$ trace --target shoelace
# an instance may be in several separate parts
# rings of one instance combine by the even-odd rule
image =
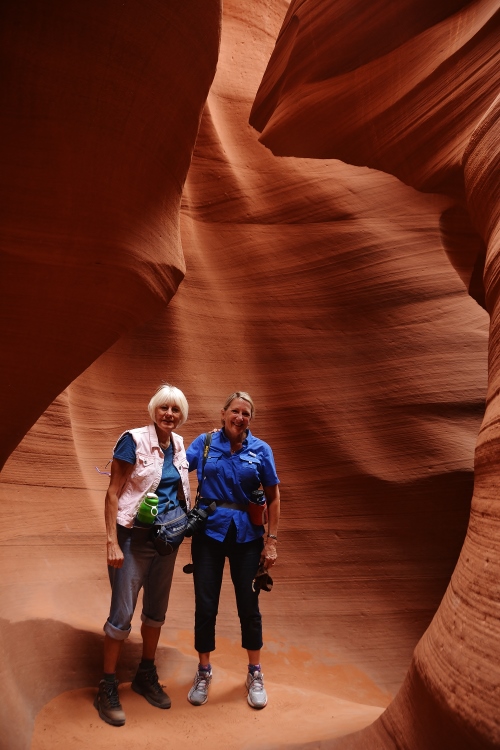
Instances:
[[[105,686],[105,691],[111,708],[121,708],[121,705],[119,699],[118,691],[116,685],[112,683],[105,683],[104,688]]]
[[[263,690],[264,689],[263,682],[263,677],[261,673],[254,673],[250,686],[251,689]]]
[[[205,688],[207,687],[209,674],[203,674],[200,672],[198,672],[196,677],[196,681],[195,688],[199,690],[200,687]]]
[[[253,694],[264,693],[265,691],[263,683],[263,678],[262,674],[257,674],[259,675],[254,676],[248,688],[249,693],[251,691]]]
[[[155,668],[146,673],[147,679],[151,686],[155,691],[157,693],[162,692],[162,687],[159,682],[157,672]]]

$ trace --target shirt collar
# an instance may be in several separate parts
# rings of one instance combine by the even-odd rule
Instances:
[[[219,432],[220,438],[224,443],[229,442],[229,438],[227,437],[223,427]],[[247,429],[247,434],[242,444],[242,446],[247,446],[249,438],[251,437],[251,434],[250,429]]]
[[[159,451],[163,453],[160,445],[154,423],[151,423],[149,426],[150,438],[152,447],[157,447]],[[173,454],[177,454],[181,447],[179,438],[181,437],[172,431],[171,436],[171,442],[172,450]]]
[[[160,447],[159,444],[158,438],[154,424],[155,423],[150,423],[152,424],[148,425],[149,429],[150,439],[152,447]]]

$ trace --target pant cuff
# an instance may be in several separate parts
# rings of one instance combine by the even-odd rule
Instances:
[[[147,626],[155,628],[161,628],[165,622],[165,618],[161,621],[154,620],[148,617],[142,613],[141,616],[141,621]]]
[[[103,628],[104,632],[111,638],[115,640],[125,640],[129,635],[131,631],[131,626],[126,630],[122,630],[112,625],[108,620],[105,624]]]

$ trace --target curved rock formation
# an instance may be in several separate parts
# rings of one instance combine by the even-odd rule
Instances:
[[[179,234],[180,199],[206,96],[214,74],[218,54],[221,10],[219,0],[145,1],[6,0],[1,6],[2,75],[0,85],[0,187],[2,262],[0,296],[3,364],[0,379],[0,466],[57,395],[126,332],[163,310],[182,280],[185,269]],[[57,403],[35,431],[35,446],[28,440],[28,454],[21,449],[17,472],[4,474],[2,505],[2,652],[2,695],[0,747],[10,750],[28,746],[34,713],[46,700],[72,682],[74,672],[89,670],[88,639],[78,641],[65,616],[52,618],[52,604],[62,597],[69,606],[72,591],[95,579],[85,555],[90,527],[101,524],[100,515],[89,516],[77,490],[84,486],[77,469],[67,412]],[[74,524],[83,532],[76,543],[67,546],[66,530]],[[59,649],[64,666],[50,668],[52,652]],[[75,608],[84,591],[75,596]]]
[[[430,2],[419,0],[406,0],[390,7],[354,2],[329,3],[325,0],[308,0],[291,3],[250,115],[250,123],[262,132],[260,140],[277,155],[341,159],[349,164],[364,165],[394,174],[401,180],[421,190],[443,192],[457,199],[457,206],[443,214],[443,237],[451,259],[472,295],[481,304],[485,303],[481,279],[486,248],[471,226],[468,212],[463,205],[464,196],[461,160],[471,134],[498,92],[499,12],[497,0]]]
[[[499,9],[497,0],[448,0],[438,3],[421,0],[405,0],[389,7],[381,3],[366,4],[360,0],[331,3],[326,0],[294,0],[290,6],[251,113],[251,123],[262,132],[261,141],[278,155],[341,159],[349,164],[365,165],[394,174],[407,183],[424,190],[457,190],[462,154],[472,132],[498,92]]]
[[[7,461],[0,486],[4,521],[1,529],[0,636],[2,643],[0,720],[9,750],[25,749],[38,711],[31,750],[60,750],[72,739],[99,748],[169,741],[182,750],[211,738],[214,747],[320,746],[372,723],[404,683],[413,650],[435,614],[453,572],[466,533],[473,484],[472,459],[486,394],[487,315],[465,291],[474,281],[481,297],[477,259],[485,248],[463,203],[449,195],[423,194],[388,173],[328,159],[277,158],[259,142],[247,120],[287,4],[255,0],[250,15],[243,0],[225,2],[218,70],[209,94],[182,199],[180,227],[187,276],[167,306],[172,284],[162,276],[164,302],[140,305],[141,319],[128,320],[117,341],[91,363],[72,362],[79,374],[42,415]],[[244,668],[232,590],[225,586],[219,622],[213,697],[203,709],[203,722],[185,699],[195,663],[192,647],[193,582],[180,571],[190,547],[182,546],[158,661],[175,703],[170,712],[159,712],[134,698],[127,685],[137,660],[137,619],[120,668],[127,722],[122,731],[99,723],[91,701],[100,670],[102,627],[108,604],[102,510],[106,480],[93,467],[103,469],[118,433],[143,422],[149,394],[163,378],[180,385],[190,401],[190,417],[182,431],[186,441],[217,422],[222,398],[236,387],[246,387],[257,400],[255,432],[273,445],[283,489],[283,515],[274,591],[262,601],[265,621],[265,668],[271,702],[264,712],[251,713],[240,687]],[[153,277],[163,261],[152,222],[150,266],[137,269]],[[22,526],[8,510],[16,500],[30,505]],[[140,203],[134,218],[147,233],[152,213]],[[143,110],[163,130],[154,95]],[[422,32],[438,20],[430,9],[417,25]],[[123,276],[122,300],[135,293],[130,276]],[[184,30],[203,16],[204,9],[185,17]],[[376,722],[370,732],[375,742],[386,741]],[[175,143],[183,143],[185,127],[180,116]],[[122,257],[110,250],[109,267],[114,270]],[[172,85],[184,79],[181,66],[171,76]],[[112,213],[109,231],[122,225]],[[214,49],[198,47],[212,62]],[[144,165],[145,180],[155,161]],[[414,33],[408,20],[406,42]]]
[[[216,67],[221,3],[191,0],[181,3],[90,0],[86,3],[34,0],[2,2],[0,31],[3,61],[0,95],[2,285],[0,291],[3,354],[6,363],[1,380],[0,422],[2,431],[0,466],[34,422],[60,392],[120,336],[162,309],[174,294],[185,272],[179,234],[179,202],[199,123],[199,117]]]
[[[498,573],[500,554],[497,531],[500,519],[496,501],[498,478],[497,462],[498,382],[498,224],[500,201],[498,178],[500,164],[498,102],[492,103],[498,91],[498,66],[500,58],[499,10],[497,1],[439,5],[440,19],[426,3],[410,2],[394,10],[408,19],[413,11],[422,10],[421,27],[408,36],[408,24],[397,25],[399,39],[391,31],[355,59],[355,37],[349,37],[341,68],[338,48],[325,44],[343,25],[342,4],[327,5],[317,1],[292,2],[255,102],[250,121],[262,131],[261,140],[277,154],[341,158],[353,164],[366,164],[392,173],[422,190],[437,189],[457,199],[456,207],[442,215],[443,238],[451,260],[471,292],[491,313],[488,399],[486,414],[476,448],[475,488],[467,537],[449,587],[431,625],[419,642],[405,683],[391,706],[371,728],[328,746],[342,748],[491,748],[500,746],[500,725],[498,707],[500,613],[498,607]],[[360,32],[366,40],[373,29],[364,26]],[[446,238],[451,218],[453,241]],[[484,267],[484,284],[479,283]]]

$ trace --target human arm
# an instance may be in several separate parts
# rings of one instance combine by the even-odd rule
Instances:
[[[107,548],[107,562],[109,566],[119,568],[123,565],[123,553],[118,543],[116,527],[118,508],[118,499],[121,494],[126,483],[131,475],[135,465],[119,459],[114,458],[111,465],[111,476],[109,485],[105,499],[105,517]]]
[[[190,472],[198,468],[199,459],[203,452],[204,435],[200,435],[196,438],[195,438],[186,450],[186,457],[189,463],[189,472]]]
[[[263,487],[268,507],[268,524],[267,535],[265,539],[265,544],[262,552],[261,559],[266,568],[272,567],[277,559],[277,541],[278,531],[278,527],[280,515],[280,497],[279,484]]]

